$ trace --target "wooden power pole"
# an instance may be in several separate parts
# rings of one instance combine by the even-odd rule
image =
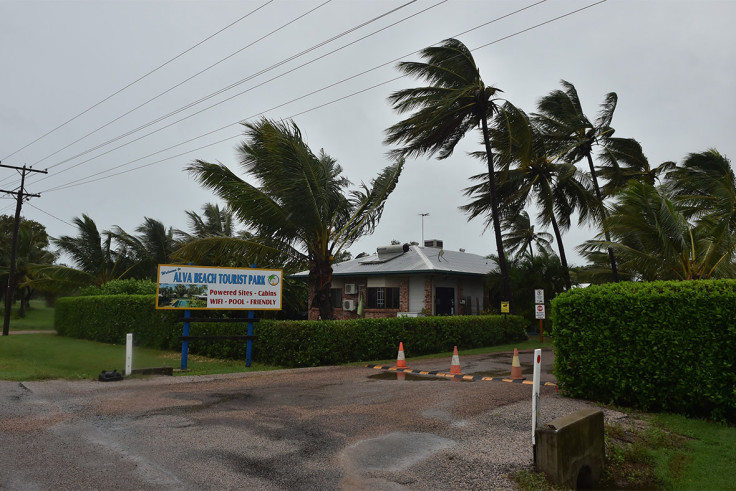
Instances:
[[[24,189],[25,181],[25,177],[28,172],[38,172],[46,174],[47,170],[36,170],[26,166],[20,167],[2,165],[0,162],[0,167],[14,169],[21,172],[21,184],[18,191],[0,190],[2,192],[16,195],[17,199],[14,224],[9,271],[8,280],[5,298],[5,307],[3,329],[3,336],[9,335],[9,329],[11,308],[13,301],[13,296],[15,288],[15,277],[17,246],[18,234],[20,222],[20,217],[23,200],[33,197],[39,197],[39,194],[27,194]]]

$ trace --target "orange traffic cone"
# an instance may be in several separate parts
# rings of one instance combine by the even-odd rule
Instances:
[[[396,365],[397,368],[407,368],[405,357],[404,353],[403,342],[400,342]]]
[[[515,347],[512,362],[511,379],[516,380],[523,380],[522,372],[519,360],[518,351]]]
[[[455,346],[451,361],[451,366],[450,373],[453,374],[462,374],[459,359],[457,346]]]

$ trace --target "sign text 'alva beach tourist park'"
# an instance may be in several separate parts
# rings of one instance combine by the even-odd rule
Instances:
[[[282,310],[282,292],[283,270],[248,268],[228,268],[163,264],[158,267],[157,301],[156,309],[213,309]]]

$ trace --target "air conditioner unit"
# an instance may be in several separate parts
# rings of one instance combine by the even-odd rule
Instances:
[[[356,284],[345,284],[345,293],[348,294],[357,294],[358,291],[357,286]]]
[[[343,310],[352,311],[354,311],[356,307],[355,304],[355,300],[343,300],[343,302],[342,306]]]

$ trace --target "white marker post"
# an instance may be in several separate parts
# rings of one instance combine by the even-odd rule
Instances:
[[[133,334],[129,332],[126,336],[126,357],[125,372],[125,376],[131,375],[132,371],[132,361],[133,339]]]
[[[540,408],[540,388],[541,366],[541,349],[535,349],[534,354],[533,382],[532,395],[532,438],[534,462],[536,463],[536,440],[535,433],[541,419]]]

